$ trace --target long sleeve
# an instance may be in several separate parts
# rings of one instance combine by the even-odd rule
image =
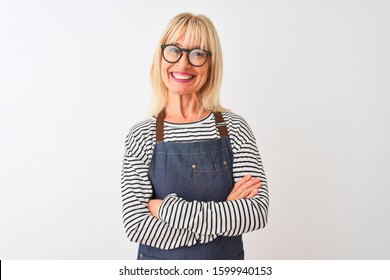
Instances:
[[[152,187],[147,175],[148,168],[148,164],[151,154],[151,145],[150,140],[141,138],[145,135],[139,132],[140,126],[135,126],[130,132],[126,139],[126,151],[123,160],[121,187],[122,197],[123,221],[127,237],[132,241],[149,245],[163,249],[171,249],[184,246],[190,246],[196,243],[206,243],[211,241],[217,237],[216,235],[204,235],[195,233],[185,229],[176,229],[161,221],[152,216],[147,208],[147,203],[153,193]]]
[[[256,196],[250,199],[243,199],[220,202],[209,202],[195,201],[189,202],[173,194],[166,197],[160,207],[158,215],[160,219],[172,227],[179,229],[185,229],[197,234],[208,235],[212,235],[235,236],[262,228],[266,225],[268,217],[269,196],[267,183],[260,155],[256,145],[255,139],[251,130],[245,121],[241,118],[236,116],[236,120],[228,119],[228,125],[230,122],[229,133],[232,137],[232,142],[234,158],[233,165],[233,174],[236,182],[246,174],[261,178],[262,186]],[[174,213],[182,213],[178,216]]]

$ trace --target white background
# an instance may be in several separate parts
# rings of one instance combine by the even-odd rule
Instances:
[[[215,23],[222,43],[224,58],[224,78],[222,92],[222,103],[247,119],[256,137],[266,172],[271,196],[269,223],[266,228],[245,235],[246,259],[390,259],[390,186],[386,170],[390,167],[389,85],[390,63],[389,15],[390,1],[335,1],[255,1],[251,0],[229,1],[127,1],[121,0],[48,1],[0,1],[0,259],[135,259],[137,245],[126,240],[121,217],[120,175],[125,136],[132,125],[147,117],[151,97],[148,76],[154,50],[165,25],[176,14],[187,11],[206,14]]]

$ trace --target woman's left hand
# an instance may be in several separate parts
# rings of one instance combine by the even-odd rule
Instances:
[[[147,206],[150,212],[154,217],[158,218],[158,210],[162,202],[162,200],[160,199],[150,199]]]
[[[227,201],[240,199],[247,198],[251,198],[258,194],[258,189],[262,186],[260,178],[252,177],[252,176],[248,174],[235,183],[235,184],[231,192],[226,199]]]

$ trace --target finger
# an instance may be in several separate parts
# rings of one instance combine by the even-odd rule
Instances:
[[[262,186],[261,182],[259,182],[255,184],[251,186],[251,187],[241,191],[238,195],[241,198],[248,198],[248,196],[252,196],[252,197],[258,193],[259,188]],[[254,195],[253,194],[254,192]]]
[[[260,186],[260,184],[257,184],[255,185],[250,188],[243,190],[239,195],[240,198],[248,198],[248,196],[249,196],[253,197],[253,195],[251,196],[251,195],[253,192],[255,196],[256,195],[258,191],[258,189]]]
[[[232,192],[229,195],[227,199],[227,201],[232,200],[236,200],[246,198],[251,198],[258,194],[258,189],[262,186],[261,183],[258,183],[247,189],[241,189],[240,191]]]
[[[245,198],[255,187],[255,189],[259,188],[260,183],[261,184],[258,179],[256,179],[254,178],[249,181],[245,183],[239,187],[235,190],[230,193],[235,197],[236,197],[235,199]]]
[[[252,179],[246,182],[240,186],[236,189],[237,192],[241,192],[247,189],[251,188],[255,186],[259,183],[260,183],[260,178],[252,178]]]
[[[251,198],[255,197],[258,193],[259,192],[258,188],[254,189],[253,189],[250,194],[245,197],[246,198],[248,199]]]
[[[235,183],[234,188],[233,186],[232,192],[234,192],[238,189],[244,184],[250,180],[251,178],[251,174],[250,176],[249,174],[245,176]]]
[[[227,200],[234,200],[238,199],[246,197],[244,196],[247,194],[242,192],[246,190],[244,189],[239,189],[235,191],[232,191],[228,196]]]

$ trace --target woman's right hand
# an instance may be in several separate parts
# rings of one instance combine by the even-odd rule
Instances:
[[[227,201],[240,199],[245,198],[251,198],[255,196],[258,192],[258,190],[262,185],[259,178],[252,177],[251,175],[246,175],[238,181],[235,184],[231,192],[226,199]]]

